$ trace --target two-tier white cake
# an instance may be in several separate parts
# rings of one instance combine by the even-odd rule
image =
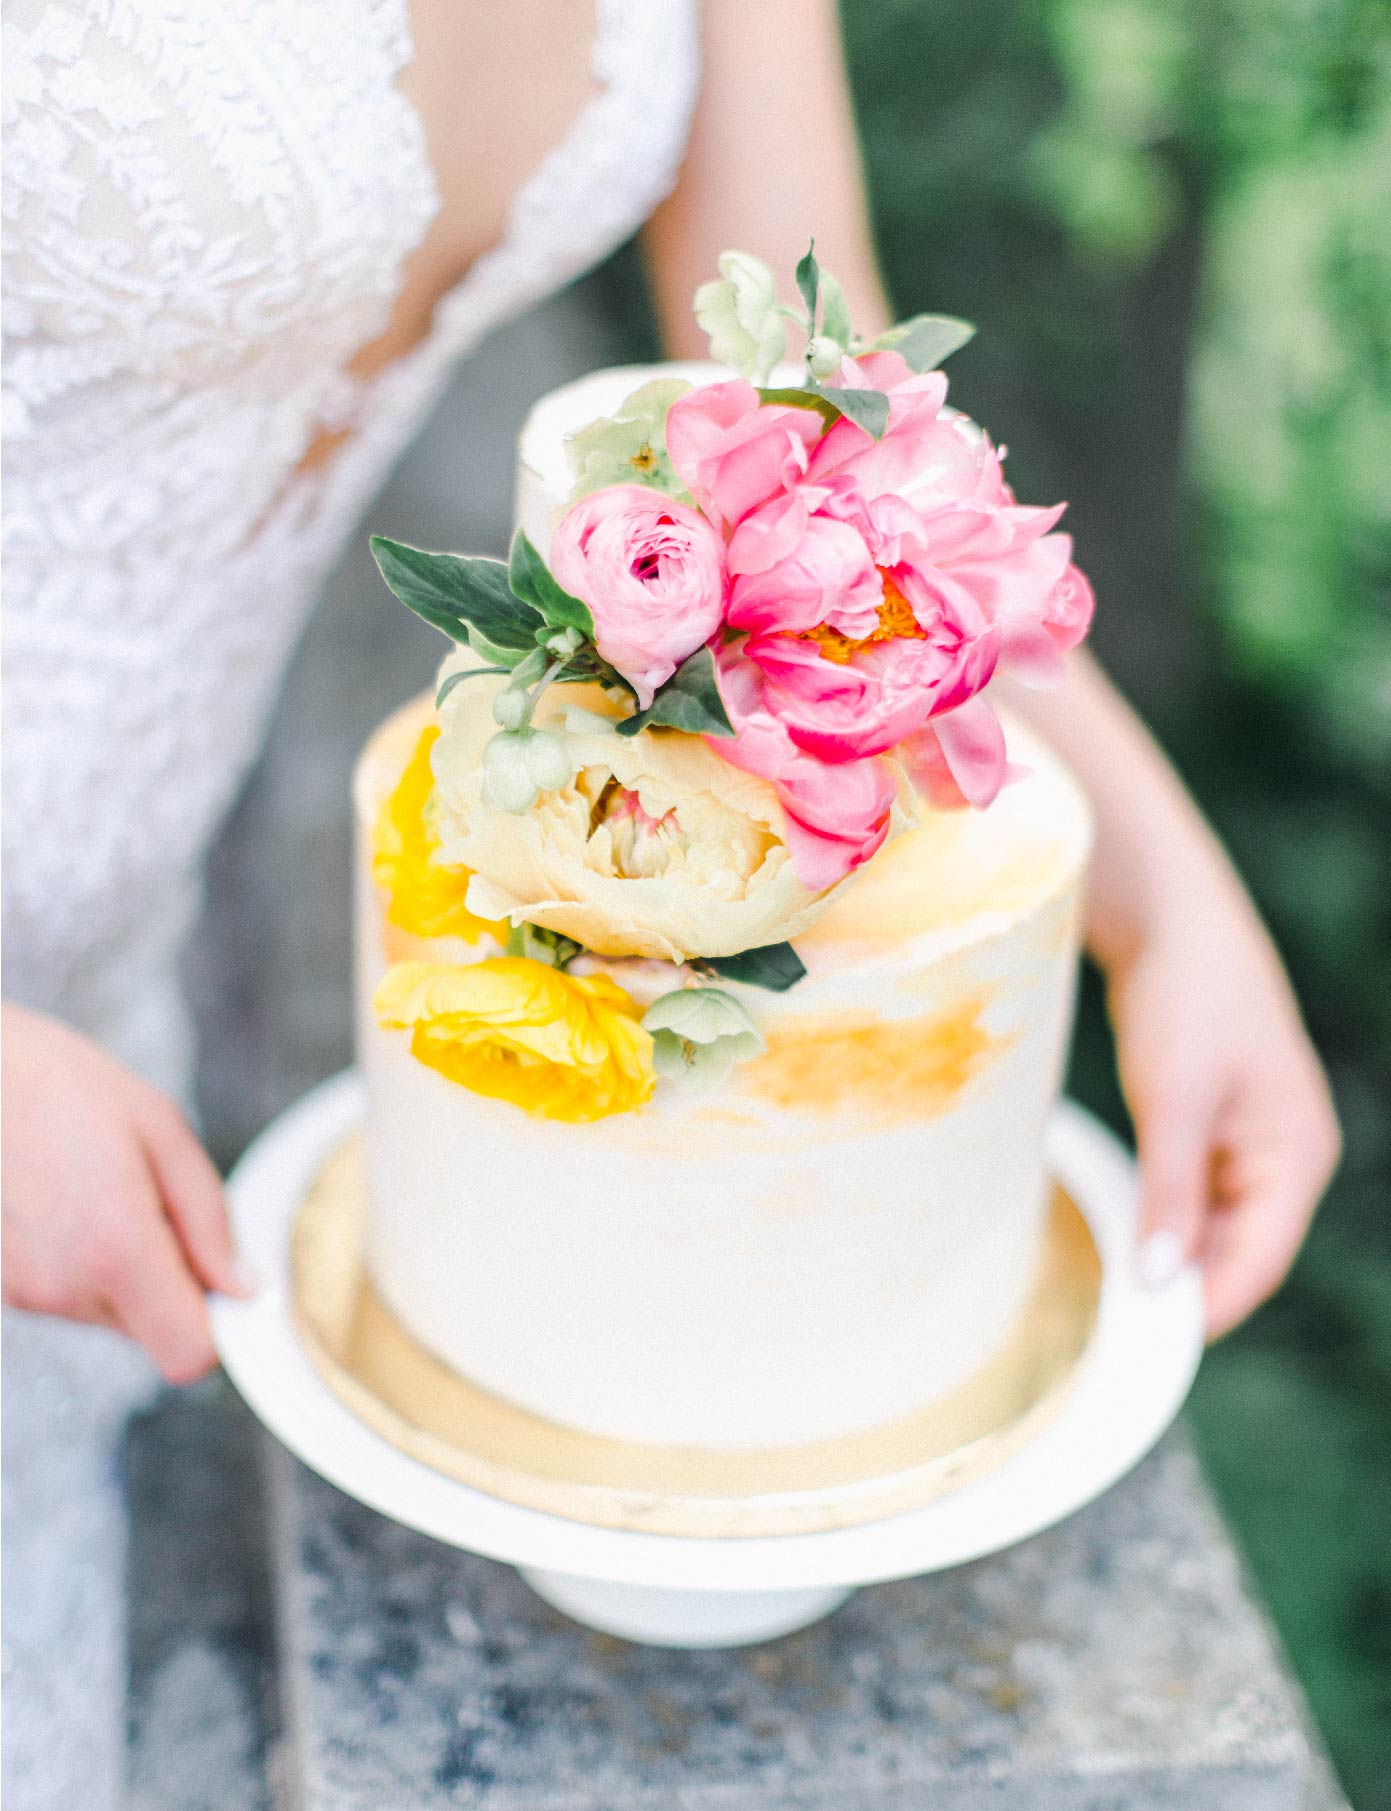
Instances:
[[[1075,979],[1080,893],[1091,833],[1088,809],[1071,778],[1030,734],[1010,723],[1009,756],[1024,772],[985,810],[916,808],[917,822],[896,834],[795,936],[806,977],[784,993],[723,981],[755,1020],[765,1046],[712,1086],[660,1085],[645,1104],[585,1123],[562,1123],[468,1089],[417,1058],[407,1031],[380,1023],[372,995],[393,961],[496,958],[496,941],[421,937],[393,923],[371,865],[377,822],[435,714],[427,698],[394,715],[372,738],[357,769],[359,1054],[367,1085],[368,1273],[381,1298],[409,1333],[463,1376],[543,1417],[599,1435],[711,1449],[778,1447],[831,1438],[895,1420],[961,1384],[997,1350],[1033,1283],[1047,1204],[1042,1131],[1060,1084]],[[571,488],[565,438],[656,373],[710,381],[707,367],[597,373],[538,404],[522,439],[517,515],[542,555]],[[443,848],[468,832],[461,752],[488,739],[496,680],[475,680],[451,693],[434,753]],[[672,982],[672,963],[587,953],[574,972],[610,974],[641,1007]],[[609,712],[598,689],[554,685],[540,700],[535,725],[562,731],[575,705]],[[589,801],[607,799],[601,738],[575,781]],[[644,809],[659,819],[666,801],[643,794]]]

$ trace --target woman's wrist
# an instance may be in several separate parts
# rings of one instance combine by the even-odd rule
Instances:
[[[1224,923],[1246,943],[1262,935],[1255,910],[1225,850],[1152,735],[1087,653],[1070,655],[1065,683],[1050,691],[1029,690],[1008,682],[1002,687],[1008,707],[1038,731],[1073,772],[1089,799],[1095,820],[1095,844],[1089,873],[1084,935],[1088,950],[1109,974],[1123,972],[1141,951],[1158,942],[1178,946],[1188,937],[1219,935]]]
[[[1188,940],[1226,937],[1235,943],[1247,943],[1254,933],[1264,937],[1256,911],[1223,848],[1187,799],[1169,800],[1155,792],[1149,796],[1147,814],[1122,834],[1106,834],[1113,827],[1099,822],[1083,934],[1088,951],[1108,974],[1121,973],[1143,951],[1156,945],[1180,946]]]

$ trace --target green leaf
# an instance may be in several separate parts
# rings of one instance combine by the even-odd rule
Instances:
[[[545,648],[538,646],[520,660],[513,670],[513,682],[515,686],[524,687],[532,685],[543,677],[552,662]]]
[[[500,561],[418,549],[375,535],[369,544],[387,586],[407,607],[457,642],[470,642],[484,658],[505,658],[506,650],[529,651],[542,620],[538,612],[511,592],[505,567]],[[473,630],[480,632],[486,646],[473,641]]]
[[[795,277],[797,287],[807,309],[808,334],[815,334],[816,310],[821,275],[814,253],[814,238],[809,244],[808,251],[796,266]]]
[[[862,428],[876,440],[882,438],[889,422],[889,397],[879,390],[843,387],[824,394],[832,396],[841,413]]]
[[[436,710],[440,707],[459,684],[466,680],[480,676],[505,674],[510,670],[503,666],[488,666],[479,668],[457,670],[447,675],[438,688],[435,700]]]
[[[871,389],[823,388],[809,383],[800,387],[758,390],[760,401],[816,410],[829,427],[842,415],[855,422],[878,440],[888,426],[889,402],[886,393]]]
[[[647,727],[669,727],[693,733],[728,737],[735,733],[719,694],[713,657],[709,648],[703,646],[690,655],[655,694],[651,705],[645,710],[617,724],[617,734],[630,737]]]
[[[582,952],[583,946],[578,942],[550,929],[524,922],[510,929],[506,946],[507,954],[526,958],[562,970]]]
[[[837,279],[828,272],[823,271],[820,276],[820,292],[822,312],[821,333],[846,349],[851,345],[852,329],[848,303],[842,288]]]
[[[469,625],[467,632],[467,644],[481,659],[498,665],[505,671],[511,672],[527,656],[517,647],[501,647],[491,641],[474,625]]]
[[[785,991],[804,977],[807,970],[790,943],[784,942],[745,951],[732,956],[700,959],[701,965],[728,979],[779,992]]]
[[[582,650],[553,676],[553,683],[563,684],[586,683],[617,689],[622,688],[633,694],[632,684],[593,651]]]
[[[806,409],[819,413],[828,428],[839,418],[841,411],[827,395],[819,390],[808,387],[789,387],[785,388],[759,388],[757,393],[761,403],[774,404]]]
[[[874,348],[898,351],[914,371],[920,373],[935,369],[948,357],[971,340],[976,332],[975,325],[955,317],[931,315],[918,315],[889,329],[874,342]]]
[[[550,628],[572,628],[592,639],[594,628],[593,616],[587,605],[567,592],[558,584],[524,531],[518,528],[511,544],[508,568],[508,581],[514,595],[536,609]]]

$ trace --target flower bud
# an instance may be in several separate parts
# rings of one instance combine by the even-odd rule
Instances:
[[[657,999],[643,1017],[643,1027],[652,1035],[654,1062],[660,1075],[673,1079],[697,1079],[707,1084],[721,1079],[733,1063],[763,1052],[766,1043],[742,1005],[723,989],[699,987],[676,990]]]
[[[813,337],[808,343],[806,349],[806,361],[813,376],[818,379],[823,379],[832,375],[837,371],[845,355],[844,348],[835,340],[823,334]]]
[[[535,781],[541,791],[555,790],[566,785],[574,775],[575,767],[569,748],[562,737],[550,731],[531,731],[529,742],[529,756]]]
[[[554,630],[547,635],[544,645],[552,657],[561,660],[567,660],[579,650],[583,643],[583,637],[577,629],[572,627]]]
[[[541,792],[554,790],[566,784],[574,773],[573,763],[562,738],[548,731],[527,730],[503,731],[491,738],[483,752],[485,800],[495,808],[517,815],[531,810]]]
[[[517,731],[523,728],[529,720],[531,700],[528,690],[523,687],[508,686],[497,693],[492,702],[492,717],[505,731]]]

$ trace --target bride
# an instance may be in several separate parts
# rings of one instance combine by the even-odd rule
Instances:
[[[119,1503],[110,1480],[121,1421],[151,1376],[111,1332],[129,1335],[170,1382],[195,1379],[213,1363],[204,1292],[252,1290],[230,1243],[219,1180],[187,1119],[192,1043],[175,976],[208,842],[255,754],[284,664],[327,565],[458,361],[494,327],[601,258],[642,224],[657,306],[673,356],[701,355],[689,299],[727,244],[790,267],[811,233],[870,332],[890,319],[872,255],[832,1],[707,0],[596,0],[510,0],[505,7],[418,0],[182,0],[8,0],[6,23],[6,435],[4,1277],[9,1375],[9,1758],[16,1806],[112,1803],[119,1771]],[[1107,974],[1127,1096],[1140,1136],[1149,1276],[1201,1255],[1214,1335],[1246,1315],[1284,1276],[1335,1160],[1337,1135],[1325,1085],[1276,954],[1216,840],[1140,723],[1085,656],[1062,689],[1017,700],[1090,789],[1100,825],[1087,940]]]

